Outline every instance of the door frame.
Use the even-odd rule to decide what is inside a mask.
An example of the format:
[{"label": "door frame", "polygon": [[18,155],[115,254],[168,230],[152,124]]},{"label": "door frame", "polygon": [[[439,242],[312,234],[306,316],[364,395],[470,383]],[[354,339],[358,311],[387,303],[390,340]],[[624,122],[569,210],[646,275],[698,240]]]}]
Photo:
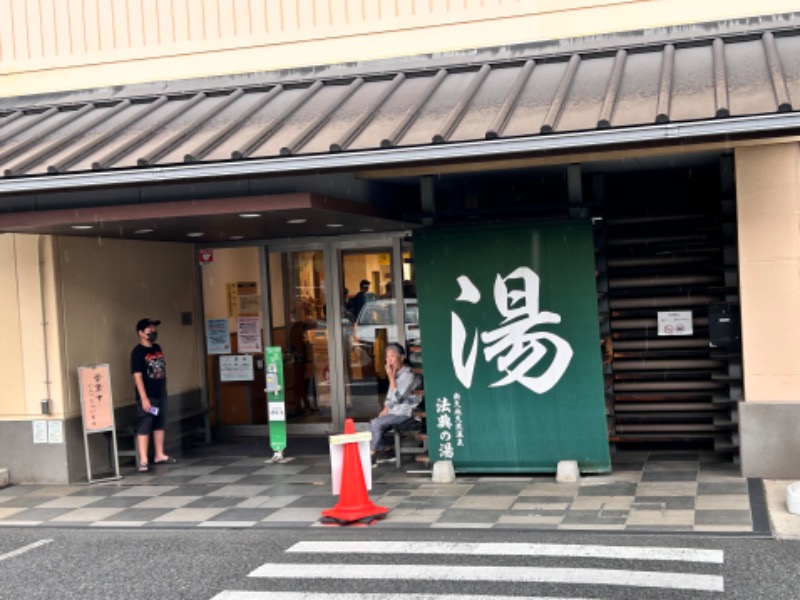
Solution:
[{"label": "door frame", "polygon": [[[392,260],[391,274],[393,289],[402,291],[402,258],[403,244],[410,239],[410,233],[406,231],[385,233],[327,238],[300,238],[287,241],[267,241],[261,244],[264,249],[261,260],[264,269],[262,281],[265,285],[264,303],[265,345],[272,345],[271,314],[271,295],[268,254],[274,252],[290,252],[314,250],[322,250],[324,267],[326,271],[325,284],[326,301],[329,306],[329,314],[342,315],[342,255],[344,251],[390,248]],[[287,422],[287,435],[339,434],[343,431],[346,414],[346,400],[342,328],[337,324],[335,328],[329,321],[328,326],[328,350],[330,362],[331,396],[331,423],[292,424]],[[396,323],[404,323],[403,303],[399,301],[396,305]],[[405,327],[399,326],[398,334],[400,342],[405,344]]]}]

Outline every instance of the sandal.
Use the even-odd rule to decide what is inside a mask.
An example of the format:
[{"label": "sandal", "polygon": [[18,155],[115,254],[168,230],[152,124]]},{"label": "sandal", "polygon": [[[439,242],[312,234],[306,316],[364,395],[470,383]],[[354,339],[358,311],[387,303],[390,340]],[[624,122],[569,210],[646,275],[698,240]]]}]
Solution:
[{"label": "sandal", "polygon": [[149,466],[147,463],[143,463],[138,466],[138,472],[141,473],[147,473],[149,470]]},{"label": "sandal", "polygon": [[177,459],[171,456],[169,456],[163,460],[159,460],[153,462],[157,465],[164,464],[177,464]]}]

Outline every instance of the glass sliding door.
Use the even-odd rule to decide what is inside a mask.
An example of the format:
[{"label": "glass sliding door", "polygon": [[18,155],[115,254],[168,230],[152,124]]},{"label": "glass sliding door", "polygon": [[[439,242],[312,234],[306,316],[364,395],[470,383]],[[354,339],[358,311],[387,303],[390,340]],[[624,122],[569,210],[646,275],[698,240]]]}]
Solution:
[{"label": "glass sliding door", "polygon": [[417,329],[415,300],[408,298],[412,275],[409,250],[403,246],[399,235],[353,239],[314,240],[270,246],[267,254],[270,307],[270,345],[282,347],[283,359],[287,428],[289,434],[321,434],[342,433],[345,418],[352,418],[363,427],[381,411],[388,384],[385,373],[384,354],[386,344],[395,341],[406,342],[408,330]]},{"label": "glass sliding door", "polygon": [[381,409],[388,383],[385,372],[384,353],[386,344],[398,340],[396,309],[398,295],[394,283],[393,262],[393,250],[391,246],[379,248],[344,250],[340,253],[340,261],[342,288],[341,319],[343,369],[346,406],[345,416],[359,422],[365,422],[375,417]]},{"label": "glass sliding door", "polygon": [[328,341],[326,285],[326,274],[323,249],[304,250],[269,253],[269,268],[272,345],[279,346],[283,349],[285,398],[287,425],[321,423],[330,424],[332,417],[332,391]]},{"label": "glass sliding door", "polygon": [[414,267],[410,244],[403,245],[398,237],[384,247],[341,251],[342,306],[342,368],[344,375],[346,406],[346,416],[358,422],[365,422],[375,417],[382,408],[388,385],[384,353],[387,343],[398,342],[407,347],[419,341],[419,320],[414,279]]}]

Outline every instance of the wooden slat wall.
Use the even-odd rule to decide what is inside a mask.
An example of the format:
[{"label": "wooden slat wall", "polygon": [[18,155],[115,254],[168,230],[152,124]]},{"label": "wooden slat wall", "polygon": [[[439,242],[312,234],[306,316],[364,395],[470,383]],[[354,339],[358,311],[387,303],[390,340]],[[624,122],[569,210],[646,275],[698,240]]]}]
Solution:
[{"label": "wooden slat wall", "polygon": [[[712,447],[720,453],[737,455],[736,404],[742,393],[740,348],[716,348],[709,346],[709,306],[714,303],[738,302],[734,202],[726,158],[719,172],[705,175],[709,180],[719,176],[721,184],[710,191],[701,185],[693,191],[655,179],[649,182],[650,190],[606,196],[603,220],[597,220],[598,282],[610,441],[614,444],[635,444],[647,447]],[[658,311],[693,311],[693,336],[657,336],[657,315]]]}]

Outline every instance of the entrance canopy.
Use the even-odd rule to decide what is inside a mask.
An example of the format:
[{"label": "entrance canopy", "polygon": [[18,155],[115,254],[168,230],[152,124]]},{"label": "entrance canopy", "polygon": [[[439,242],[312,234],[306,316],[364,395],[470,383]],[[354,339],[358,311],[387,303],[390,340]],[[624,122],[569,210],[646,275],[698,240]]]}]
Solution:
[{"label": "entrance canopy", "polygon": [[0,214],[0,232],[13,232],[64,235],[86,235],[147,240],[198,242],[225,242],[243,239],[278,239],[292,237],[304,237],[323,234],[351,234],[392,231],[411,226],[388,217],[388,211],[379,212],[374,205],[306,193],[295,193],[215,199],[106,206],[89,206],[80,208]]}]

